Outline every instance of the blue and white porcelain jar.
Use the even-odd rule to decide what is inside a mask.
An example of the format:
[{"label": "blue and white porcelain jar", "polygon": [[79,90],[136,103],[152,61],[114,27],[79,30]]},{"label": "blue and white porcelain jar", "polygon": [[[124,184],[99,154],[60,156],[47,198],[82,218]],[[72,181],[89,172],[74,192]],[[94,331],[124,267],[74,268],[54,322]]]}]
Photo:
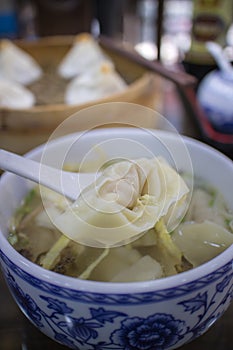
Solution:
[{"label": "blue and white porcelain jar", "polygon": [[228,75],[225,71],[219,70],[215,70],[210,73],[206,75],[204,79],[201,82],[198,89],[197,96],[198,101],[210,122],[217,131],[228,134],[233,134],[233,70],[228,72]]}]

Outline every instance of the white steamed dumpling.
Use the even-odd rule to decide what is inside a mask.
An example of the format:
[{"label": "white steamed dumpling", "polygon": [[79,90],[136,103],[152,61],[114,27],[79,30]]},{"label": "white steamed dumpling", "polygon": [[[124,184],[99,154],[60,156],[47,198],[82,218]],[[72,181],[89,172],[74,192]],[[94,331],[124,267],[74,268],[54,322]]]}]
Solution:
[{"label": "white steamed dumpling", "polygon": [[61,62],[58,67],[58,74],[64,78],[69,79],[74,77],[80,74],[90,70],[93,66],[93,65],[97,65],[104,61],[109,60],[104,53],[98,44],[92,36],[86,33],[79,35],[71,48],[65,56]]},{"label": "white steamed dumpling", "polygon": [[34,94],[22,85],[16,82],[0,78],[0,107],[16,109],[21,109],[28,108],[32,107],[35,103],[35,98]]},{"label": "white steamed dumpling", "polygon": [[181,215],[181,212],[185,212],[187,203],[180,200],[187,196],[189,190],[182,178],[163,158],[156,158],[150,159],[142,158],[134,161],[121,161],[106,168],[96,182],[83,191],[81,195],[74,204],[67,208],[64,213],[57,217],[54,222],[58,229],[71,239],[83,244],[95,247],[109,247],[120,246],[138,238],[156,224],[160,218],[165,217],[171,207],[177,204],[172,213],[173,216]]},{"label": "white steamed dumpling", "polygon": [[95,66],[95,67],[75,78],[68,84],[65,95],[65,102],[68,104],[73,104],[84,103],[95,100],[99,99],[124,91],[127,85],[123,79],[115,70],[113,66],[110,63],[106,62]]},{"label": "white steamed dumpling", "polygon": [[42,74],[42,70],[35,60],[27,53],[7,39],[3,39],[0,44],[0,77],[14,81],[24,85],[30,84],[40,78]]}]

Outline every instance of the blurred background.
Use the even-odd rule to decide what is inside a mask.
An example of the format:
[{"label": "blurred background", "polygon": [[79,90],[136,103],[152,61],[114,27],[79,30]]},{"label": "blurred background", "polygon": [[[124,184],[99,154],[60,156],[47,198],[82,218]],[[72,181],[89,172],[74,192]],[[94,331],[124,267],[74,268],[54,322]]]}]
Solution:
[{"label": "blurred background", "polygon": [[[138,51],[151,60],[158,58],[165,64],[175,64],[183,61],[191,46],[191,38],[194,8],[195,4],[203,1],[186,0],[65,0],[0,0],[0,37],[33,39],[37,37],[54,35],[75,34],[86,31],[98,36],[100,34],[132,43]],[[224,47],[231,60],[233,56],[232,50],[233,40],[232,13],[229,14],[229,8],[232,8],[231,0],[218,1],[220,10],[226,2],[226,12],[219,14],[227,27],[222,30],[226,31]],[[216,0],[211,1],[203,0],[211,8]],[[227,14],[231,16],[226,18]]]},{"label": "blurred background", "polygon": [[[49,36],[74,35],[83,32],[89,32],[95,37],[104,36],[115,42],[125,45],[129,44],[133,48],[146,59],[153,62],[159,61],[168,71],[184,72],[194,76],[197,80],[196,91],[202,79],[211,71],[218,68],[214,59],[207,50],[205,45],[207,41],[214,41],[219,44],[226,59],[232,64],[233,58],[233,0],[227,0],[48,0],[0,0],[0,38],[19,39],[26,41],[32,41],[39,38]],[[181,125],[185,124],[186,119],[181,117],[185,105],[189,104],[189,114],[198,114],[193,96],[187,96],[190,91],[185,91],[185,102],[174,97],[177,92],[169,82],[163,86],[164,104],[163,108],[160,112],[173,122],[178,131],[183,132]],[[214,138],[212,144],[216,145],[227,142],[232,150],[233,140],[215,134],[215,130],[210,130],[211,126],[207,125],[207,138]],[[222,130],[233,137],[233,104],[232,102],[230,127],[224,124]],[[233,100],[233,82],[228,88],[230,101]],[[198,126],[203,134],[203,121],[198,117]],[[195,127],[190,127],[186,134],[197,135],[192,132]],[[225,150],[225,145],[219,149]],[[219,113],[218,118],[223,118]],[[224,101],[221,105],[227,105]],[[216,114],[214,110],[214,118]]]}]

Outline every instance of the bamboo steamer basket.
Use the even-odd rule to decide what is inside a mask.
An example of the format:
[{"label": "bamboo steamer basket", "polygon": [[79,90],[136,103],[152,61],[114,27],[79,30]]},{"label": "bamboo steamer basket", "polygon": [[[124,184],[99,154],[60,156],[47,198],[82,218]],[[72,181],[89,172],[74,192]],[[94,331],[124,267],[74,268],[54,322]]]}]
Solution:
[{"label": "bamboo steamer basket", "polygon": [[[89,103],[73,105],[67,105],[63,103],[40,104],[28,109],[14,109],[0,108],[0,147],[22,154],[42,143],[46,142],[55,129],[69,117],[80,111],[92,106],[110,102],[128,102],[159,110],[161,103],[161,77],[153,73],[149,73],[146,69],[114,52],[109,49],[103,48],[113,61],[117,70],[129,85],[124,92],[113,95],[100,100],[96,100]],[[34,41],[17,41],[16,44],[31,55],[40,65],[44,69],[52,65],[55,70],[58,65],[64,56],[72,46],[74,40],[73,36],[44,37]],[[148,128],[156,128],[156,121],[154,117],[142,118],[141,113],[130,116],[129,124],[135,125]],[[77,123],[63,130],[63,134],[87,129],[93,127],[90,122],[85,117],[78,119]],[[125,126],[125,116],[115,115],[116,119],[113,117],[107,126],[121,125],[121,117],[123,126]],[[101,127],[101,116],[96,114],[95,120]]]}]

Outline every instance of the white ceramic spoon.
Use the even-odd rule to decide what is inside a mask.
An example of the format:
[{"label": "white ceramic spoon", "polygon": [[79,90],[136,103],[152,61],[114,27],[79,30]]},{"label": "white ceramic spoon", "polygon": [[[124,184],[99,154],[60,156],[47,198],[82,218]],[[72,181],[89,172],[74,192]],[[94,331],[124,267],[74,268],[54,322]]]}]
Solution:
[{"label": "white ceramic spoon", "polygon": [[11,172],[18,175],[33,181],[49,188],[65,196],[73,201],[76,200],[83,189],[95,181],[99,175],[98,173],[79,173],[69,172],[54,168],[30,159],[4,150],[0,149],[0,169]]}]

